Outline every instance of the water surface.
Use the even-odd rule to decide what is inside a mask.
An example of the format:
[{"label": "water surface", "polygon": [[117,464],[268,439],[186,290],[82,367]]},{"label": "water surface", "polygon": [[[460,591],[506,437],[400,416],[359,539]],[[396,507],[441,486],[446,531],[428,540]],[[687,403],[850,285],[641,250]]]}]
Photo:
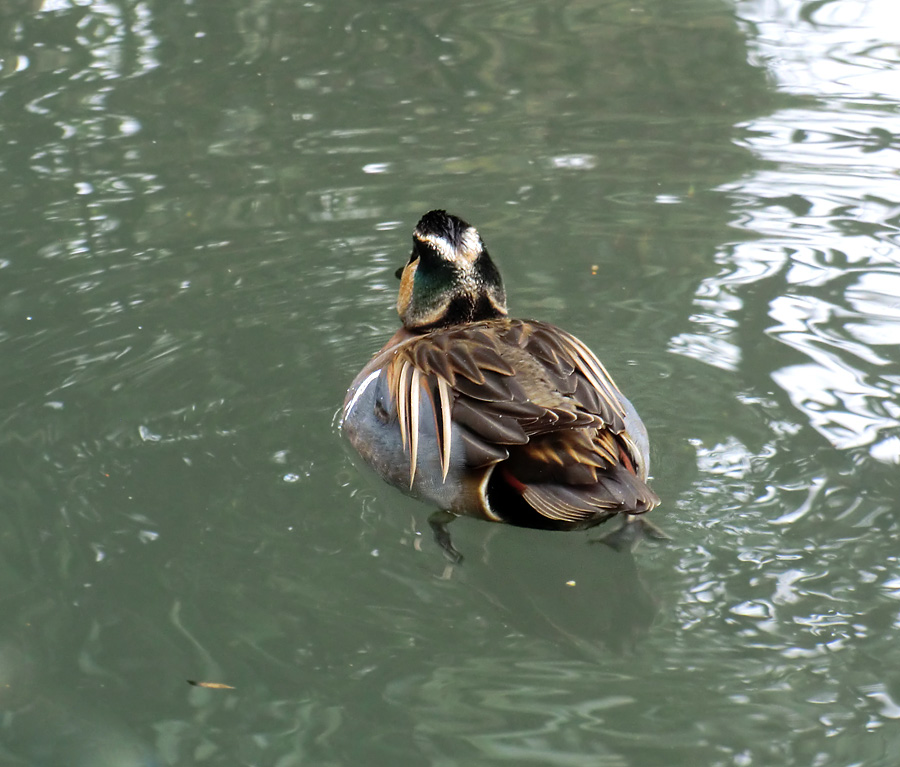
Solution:
[{"label": "water surface", "polygon": [[[211,2],[35,0],[0,9],[0,106],[2,121],[0,219],[0,763],[14,765],[537,765],[893,767],[900,752],[900,560],[900,351],[899,24],[892,0],[823,3],[782,0],[513,3]],[[651,431],[656,520],[674,540],[623,553],[592,543],[598,533],[551,534],[459,519],[452,531],[466,562],[449,568],[427,533],[430,510],[367,475],[342,443],[334,419],[348,382],[396,327],[394,275],[419,214],[443,206],[477,225],[504,275],[513,313],[562,325],[596,349]],[[186,679],[227,684],[235,689],[191,687]]]}]

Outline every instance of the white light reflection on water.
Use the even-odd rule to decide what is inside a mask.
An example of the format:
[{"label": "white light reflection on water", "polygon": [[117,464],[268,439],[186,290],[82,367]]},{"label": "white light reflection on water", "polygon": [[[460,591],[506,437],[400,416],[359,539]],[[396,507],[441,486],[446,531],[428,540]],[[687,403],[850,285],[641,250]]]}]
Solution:
[{"label": "white light reflection on water", "polygon": [[[146,72],[160,65],[155,52],[160,42],[152,30],[153,17],[149,6],[142,2],[135,3],[128,8],[127,13],[115,3],[92,0],[89,13],[79,24],[80,34],[78,41],[91,51],[94,69],[106,79]],[[40,11],[46,14],[65,12],[71,9],[71,3],[54,0],[44,0],[40,5]]]},{"label": "white light reflection on water", "polygon": [[737,334],[752,309],[744,294],[750,284],[762,296],[769,290],[767,335],[793,351],[770,376],[812,426],[836,448],[865,447],[879,462],[900,463],[900,374],[900,186],[897,178],[900,144],[900,80],[895,75],[900,58],[900,7],[892,3],[812,3],[801,6],[781,0],[748,0],[737,3],[737,12],[747,25],[753,59],[766,65],[781,91],[818,99],[808,107],[794,106],[743,124],[740,144],[767,162],[767,168],[719,189],[735,199],[735,227],[753,233],[754,239],[725,246],[717,259],[723,270],[702,282],[695,295],[694,329],[672,339],[671,350],[732,372],[753,361]]}]

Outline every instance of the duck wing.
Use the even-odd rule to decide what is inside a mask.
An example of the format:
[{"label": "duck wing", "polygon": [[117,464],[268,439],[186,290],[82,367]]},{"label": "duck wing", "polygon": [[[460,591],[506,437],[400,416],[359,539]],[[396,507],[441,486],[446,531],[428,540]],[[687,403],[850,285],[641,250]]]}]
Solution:
[{"label": "duck wing", "polygon": [[625,429],[625,413],[617,387],[597,357],[577,338],[555,327],[539,322],[503,319],[434,331],[414,338],[397,349],[388,369],[388,387],[396,406],[403,444],[410,454],[411,478],[414,474],[418,455],[420,403],[424,399],[430,404],[444,479],[450,466],[451,431],[455,426],[466,448],[465,464],[474,469],[504,462],[499,477],[532,508],[547,519],[569,524],[591,520],[627,508],[651,508],[658,500],[638,476],[643,457]]}]

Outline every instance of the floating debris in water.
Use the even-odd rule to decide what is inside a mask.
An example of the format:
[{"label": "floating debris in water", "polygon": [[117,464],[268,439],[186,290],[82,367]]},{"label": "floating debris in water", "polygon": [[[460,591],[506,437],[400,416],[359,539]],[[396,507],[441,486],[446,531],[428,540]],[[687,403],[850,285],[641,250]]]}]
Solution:
[{"label": "floating debris in water", "polygon": [[227,684],[212,682],[207,682],[191,680],[186,680],[190,685],[210,689],[225,689],[232,690],[236,688]]}]

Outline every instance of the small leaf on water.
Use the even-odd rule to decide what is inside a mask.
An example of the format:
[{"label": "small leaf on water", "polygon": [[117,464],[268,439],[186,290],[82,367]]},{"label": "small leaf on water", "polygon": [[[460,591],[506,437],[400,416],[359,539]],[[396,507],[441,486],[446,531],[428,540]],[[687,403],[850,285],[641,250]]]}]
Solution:
[{"label": "small leaf on water", "polygon": [[227,684],[212,682],[207,682],[191,680],[187,680],[188,684],[199,687],[210,689],[226,689],[231,690],[236,688]]}]

